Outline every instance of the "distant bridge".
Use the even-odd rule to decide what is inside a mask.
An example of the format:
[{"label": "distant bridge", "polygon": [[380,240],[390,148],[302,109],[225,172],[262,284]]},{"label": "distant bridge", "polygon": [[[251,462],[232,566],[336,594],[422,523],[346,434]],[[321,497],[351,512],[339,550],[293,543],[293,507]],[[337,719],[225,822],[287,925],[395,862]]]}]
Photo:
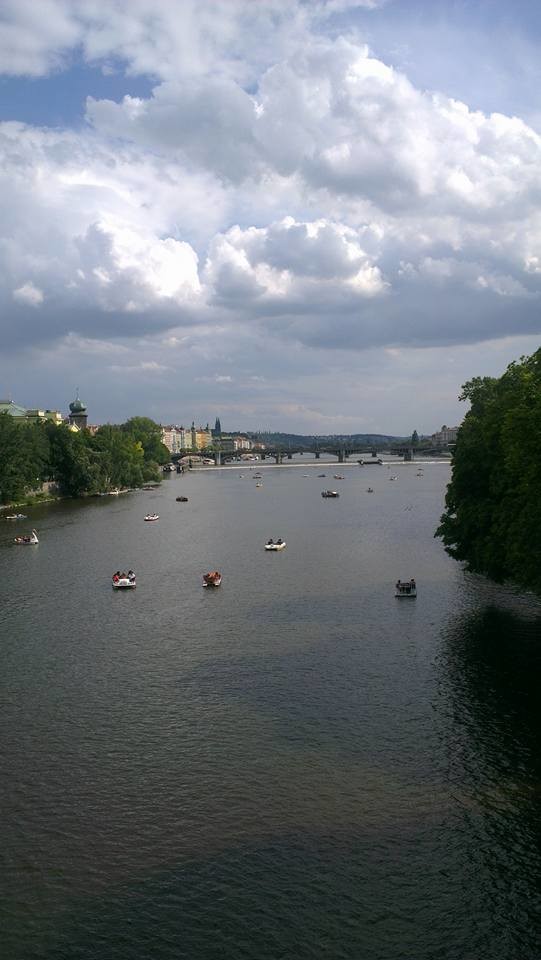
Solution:
[{"label": "distant bridge", "polygon": [[[311,454],[316,460],[323,456],[335,456],[339,463],[344,463],[352,456],[364,457],[366,460],[375,459],[379,456],[378,449],[372,445],[347,445],[338,443],[324,445],[315,445],[310,447],[274,446],[267,445],[264,450],[254,450],[260,460],[274,459],[276,464],[280,464],[285,460],[291,460],[294,455]],[[217,466],[237,459],[241,451],[222,451],[213,447],[213,449],[193,451],[188,450],[171,455],[173,463],[184,457],[195,456],[201,456],[213,460]],[[409,444],[399,444],[392,447],[389,452],[394,455],[402,456],[405,461],[410,461],[414,459],[415,449]]]}]

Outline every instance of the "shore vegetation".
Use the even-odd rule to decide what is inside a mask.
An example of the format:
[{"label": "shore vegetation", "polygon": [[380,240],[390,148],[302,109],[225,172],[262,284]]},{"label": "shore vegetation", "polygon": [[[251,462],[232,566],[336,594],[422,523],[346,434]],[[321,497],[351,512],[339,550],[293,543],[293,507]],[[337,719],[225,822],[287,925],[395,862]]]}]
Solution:
[{"label": "shore vegetation", "polygon": [[475,378],[464,385],[461,399],[469,401],[471,407],[459,429],[454,453],[452,478],[447,490],[444,514],[435,536],[441,537],[448,553],[458,560],[465,561],[468,569],[487,576],[497,582],[510,582],[541,595],[541,350],[512,364],[500,378],[483,377]]},{"label": "shore vegetation", "polygon": [[141,486],[145,482],[161,480],[159,466],[168,461],[170,454],[161,441],[161,427],[149,418],[135,417],[120,425],[103,425],[93,435],[89,430],[74,431],[66,424],[56,425],[49,422],[28,422],[3,412],[0,416],[0,503],[7,505],[21,502],[30,496],[40,496],[43,482],[53,481],[62,496],[79,496],[105,492],[112,489]]}]

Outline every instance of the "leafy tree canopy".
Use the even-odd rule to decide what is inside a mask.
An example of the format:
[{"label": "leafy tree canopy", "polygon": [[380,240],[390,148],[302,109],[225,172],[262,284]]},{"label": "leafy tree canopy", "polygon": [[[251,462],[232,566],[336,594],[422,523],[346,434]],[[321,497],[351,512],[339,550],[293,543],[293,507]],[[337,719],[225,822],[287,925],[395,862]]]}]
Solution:
[{"label": "leafy tree canopy", "polygon": [[466,562],[468,569],[486,575],[497,582],[510,581],[541,595],[541,350],[510,365],[501,378],[476,378],[465,384],[460,399],[468,400],[471,406],[458,433],[453,462],[453,472],[446,496],[446,509],[435,535],[441,537],[449,555]]}]

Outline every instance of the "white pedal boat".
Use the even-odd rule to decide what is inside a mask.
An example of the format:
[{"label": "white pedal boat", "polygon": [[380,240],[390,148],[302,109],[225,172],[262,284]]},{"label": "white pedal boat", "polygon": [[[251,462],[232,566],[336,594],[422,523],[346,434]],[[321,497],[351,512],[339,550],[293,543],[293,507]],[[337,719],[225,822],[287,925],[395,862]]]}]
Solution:
[{"label": "white pedal boat", "polygon": [[112,579],[112,586],[114,590],[136,589],[136,579],[135,575],[128,576],[122,577],[123,576],[118,577],[115,575]]},{"label": "white pedal boat", "polygon": [[278,542],[268,542],[265,546],[265,551],[274,551],[274,552],[282,550],[286,547],[286,541],[280,541]]},{"label": "white pedal boat", "polygon": [[14,538],[14,543],[20,545],[34,545],[39,543],[39,541],[36,530],[34,528],[30,535],[25,535]]}]

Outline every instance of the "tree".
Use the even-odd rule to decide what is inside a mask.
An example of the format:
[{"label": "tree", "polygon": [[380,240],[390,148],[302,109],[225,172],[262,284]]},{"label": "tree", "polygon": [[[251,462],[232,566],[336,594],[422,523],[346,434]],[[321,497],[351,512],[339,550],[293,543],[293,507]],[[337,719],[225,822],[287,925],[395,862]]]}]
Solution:
[{"label": "tree", "polygon": [[509,581],[541,594],[541,438],[541,349],[532,356],[510,365],[502,378],[476,378],[464,385],[461,399],[470,401],[471,406],[458,433],[453,461],[453,472],[446,496],[446,509],[435,536],[441,536],[448,554],[466,562],[468,569],[486,575],[497,582]]},{"label": "tree", "polygon": [[21,422],[7,413],[1,413],[0,421],[0,503],[14,502],[32,490],[36,489],[48,473],[49,448],[47,438],[42,425],[38,423]]},{"label": "tree", "polygon": [[417,446],[419,442],[419,438],[417,430],[414,430],[411,437],[411,443],[413,447]]},{"label": "tree", "polygon": [[161,426],[148,417],[133,417],[122,425],[122,430],[131,435],[133,439],[141,443],[144,453],[144,457],[145,461],[152,461],[158,464],[163,464],[168,462],[170,458],[170,454],[167,448],[162,441]]}]

